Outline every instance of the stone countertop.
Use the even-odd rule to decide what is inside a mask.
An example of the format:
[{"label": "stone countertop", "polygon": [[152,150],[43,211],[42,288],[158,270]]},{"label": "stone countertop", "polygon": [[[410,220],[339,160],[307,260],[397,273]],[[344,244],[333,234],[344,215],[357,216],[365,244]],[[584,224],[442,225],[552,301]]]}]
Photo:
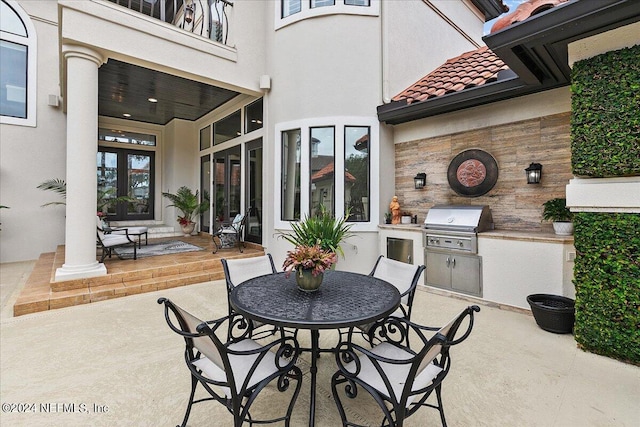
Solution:
[{"label": "stone countertop", "polygon": [[378,227],[380,229],[391,230],[414,231],[422,231],[423,229],[423,224],[379,224]]},{"label": "stone countertop", "polygon": [[483,232],[478,234],[479,238],[514,240],[538,242],[559,243],[574,243],[574,235],[565,236],[563,235],[557,235],[551,231],[512,230],[490,230],[492,231]]},{"label": "stone countertop", "polygon": [[[479,233],[478,238],[513,240],[555,243],[574,243],[574,235],[566,236],[557,235],[551,231],[514,230],[493,230],[485,232]],[[378,228],[384,230],[412,231],[421,232],[424,230],[423,224],[379,224]]]}]

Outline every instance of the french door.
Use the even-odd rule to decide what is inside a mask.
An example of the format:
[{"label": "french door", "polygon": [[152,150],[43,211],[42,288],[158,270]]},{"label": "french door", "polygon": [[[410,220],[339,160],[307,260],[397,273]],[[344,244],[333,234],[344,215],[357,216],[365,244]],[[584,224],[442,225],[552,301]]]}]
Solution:
[{"label": "french door", "polygon": [[213,191],[214,195],[212,202],[214,209],[214,226],[216,230],[222,222],[230,222],[234,218],[236,214],[241,213],[241,146],[236,146],[229,149],[217,152],[213,154]]},{"label": "french door", "polygon": [[[99,147],[97,156],[98,200],[98,208],[107,213],[107,219],[113,221],[154,219],[154,152],[147,151]],[[114,198],[128,196],[130,200],[116,203]]]},{"label": "french door", "polygon": [[249,213],[246,228],[245,240],[258,244],[262,243],[263,194],[262,187],[263,165],[263,156],[262,139],[249,142],[246,146],[247,154],[246,158],[247,162],[246,169],[247,173],[246,186],[246,200]]},{"label": "french door", "polygon": [[[262,138],[249,142],[245,145],[246,155],[244,190],[241,186],[241,146],[234,147],[229,149],[213,153],[213,191],[214,195],[211,199],[214,215],[214,230],[218,228],[222,222],[231,222],[237,213],[247,213],[248,217],[246,222],[244,239],[250,242],[262,244],[262,234],[263,194],[262,189],[263,159]],[[201,161],[201,189],[208,189],[209,177],[209,156],[202,156]],[[241,205],[241,196],[244,192],[245,200],[245,208],[243,212]]]}]

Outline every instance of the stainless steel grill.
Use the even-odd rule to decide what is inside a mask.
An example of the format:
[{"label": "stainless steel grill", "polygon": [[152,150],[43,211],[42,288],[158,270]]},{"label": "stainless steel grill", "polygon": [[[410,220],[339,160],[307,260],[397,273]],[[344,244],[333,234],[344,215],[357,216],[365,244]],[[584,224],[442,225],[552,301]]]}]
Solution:
[{"label": "stainless steel grill", "polygon": [[478,255],[477,233],[494,229],[491,212],[489,206],[445,205],[438,205],[433,207],[428,211],[424,224],[425,229],[423,237],[426,270],[425,279],[425,285],[433,286],[482,297],[481,258]]}]

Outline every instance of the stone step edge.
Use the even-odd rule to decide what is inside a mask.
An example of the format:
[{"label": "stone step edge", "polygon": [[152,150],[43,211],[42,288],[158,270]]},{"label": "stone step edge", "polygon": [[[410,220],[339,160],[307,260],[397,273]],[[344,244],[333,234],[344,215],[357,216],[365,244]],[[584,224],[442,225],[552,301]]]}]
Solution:
[{"label": "stone step edge", "polygon": [[82,288],[56,292],[50,291],[48,298],[36,297],[19,297],[14,306],[14,317],[26,314],[95,302],[132,295],[211,281],[224,280],[224,274],[223,269],[209,269],[200,271],[186,272],[158,277],[124,281],[119,283],[106,284],[91,286],[86,286]]},{"label": "stone step edge", "polygon": [[[89,286],[96,286],[117,283],[121,283],[127,280],[148,279],[189,272],[213,269],[218,269],[222,272],[222,266],[219,258],[211,258],[213,259],[195,261],[168,266],[148,268],[131,272],[126,272],[108,273],[107,275],[88,278],[67,280],[68,281],[50,281],[51,291],[58,292],[79,289]],[[226,258],[231,259],[252,257],[257,255],[251,254],[239,253],[234,255],[229,254]],[[55,272],[52,271],[52,279]]]}]

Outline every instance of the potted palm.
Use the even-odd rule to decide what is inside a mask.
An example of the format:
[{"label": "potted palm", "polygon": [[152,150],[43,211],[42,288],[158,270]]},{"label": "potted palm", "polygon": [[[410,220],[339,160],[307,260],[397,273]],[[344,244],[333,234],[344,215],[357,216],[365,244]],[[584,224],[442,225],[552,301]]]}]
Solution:
[{"label": "potted palm", "polygon": [[548,221],[552,221],[555,233],[558,235],[571,235],[573,232],[573,225],[572,221],[573,217],[573,213],[566,207],[566,198],[555,198],[547,201],[543,204],[543,210],[542,219]]},{"label": "potted palm", "polygon": [[291,222],[292,232],[284,232],[279,234],[279,237],[283,238],[295,246],[313,246],[317,245],[324,250],[339,254],[344,258],[344,253],[340,243],[346,239],[354,235],[350,230],[353,224],[346,223],[346,219],[351,214],[348,209],[344,217],[336,218],[331,214],[322,206],[317,214],[313,216],[306,216],[302,222]]},{"label": "potted palm", "polygon": [[175,207],[182,213],[177,218],[183,232],[186,236],[191,234],[195,227],[197,217],[207,211],[210,203],[208,198],[204,197],[202,201],[199,200],[199,193],[196,189],[195,194],[190,188],[183,186],[178,189],[176,193],[162,192],[163,196],[170,200],[171,204],[166,207]]}]

